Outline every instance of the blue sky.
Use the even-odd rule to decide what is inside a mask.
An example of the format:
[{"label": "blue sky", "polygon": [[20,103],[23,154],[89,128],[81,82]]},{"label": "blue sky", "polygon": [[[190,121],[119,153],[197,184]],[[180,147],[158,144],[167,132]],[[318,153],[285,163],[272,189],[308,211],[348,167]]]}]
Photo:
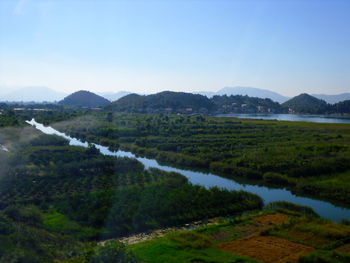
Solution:
[{"label": "blue sky", "polygon": [[215,91],[226,86],[248,86],[267,89],[291,96],[302,92],[335,94],[350,91],[350,1],[323,0],[267,1],[149,1],[135,0],[123,1],[101,0],[97,1],[51,0],[0,0],[0,87],[1,91],[27,86],[45,86],[65,92],[87,89],[93,91],[116,91],[125,90],[143,93],[151,93],[164,90],[185,91]]}]

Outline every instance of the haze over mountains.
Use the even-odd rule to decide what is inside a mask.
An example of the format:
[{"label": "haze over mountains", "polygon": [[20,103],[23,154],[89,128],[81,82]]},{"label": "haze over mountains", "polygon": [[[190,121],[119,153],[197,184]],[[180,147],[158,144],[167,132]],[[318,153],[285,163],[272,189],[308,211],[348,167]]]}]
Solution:
[{"label": "haze over mountains", "polygon": [[0,101],[19,102],[52,102],[62,100],[68,94],[61,92],[57,91],[47,87],[40,87],[34,86],[36,87],[25,87],[9,92],[4,91],[2,95],[0,95]]},{"label": "haze over mountains", "polygon": [[212,97],[216,95],[229,95],[227,96],[234,95],[246,95],[250,97],[264,98],[268,98],[272,100],[277,102],[282,103],[288,100],[289,98],[278,93],[268,90],[249,87],[226,87],[222,89],[221,89],[216,92],[198,92],[198,94],[204,95],[208,97]]},{"label": "haze over mountains", "polygon": [[[26,87],[10,92],[6,92],[6,88],[0,88],[3,90],[0,94],[0,101],[19,102],[56,102],[61,100],[68,95],[68,94],[45,87]],[[216,95],[225,95],[229,96],[234,95],[240,95],[259,98],[267,98],[280,103],[284,103],[291,98],[269,90],[249,87],[239,87],[226,87],[221,89],[216,92],[207,91],[197,92],[192,92],[195,94],[200,94],[210,98]],[[331,104],[337,103],[346,100],[350,100],[350,93],[343,93],[335,95],[317,94],[311,94],[312,96],[325,101]],[[128,91],[118,91],[116,92],[98,92],[96,94],[105,98],[112,102],[132,93]]]},{"label": "haze over mountains", "polygon": [[120,91],[115,93],[111,92],[106,92],[96,93],[99,95],[109,100],[110,101],[115,101],[129,94],[131,94],[131,92],[125,91]]},{"label": "haze over mountains", "polygon": [[319,99],[326,101],[328,103],[332,104],[347,100],[350,100],[350,93],[344,93],[335,95],[317,94],[310,94],[313,96]]}]

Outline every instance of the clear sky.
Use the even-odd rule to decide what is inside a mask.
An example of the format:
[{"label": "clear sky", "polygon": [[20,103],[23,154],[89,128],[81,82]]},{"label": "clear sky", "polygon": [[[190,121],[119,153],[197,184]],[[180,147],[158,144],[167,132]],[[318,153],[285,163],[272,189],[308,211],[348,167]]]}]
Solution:
[{"label": "clear sky", "polygon": [[60,91],[71,92],[81,89],[96,91],[116,91],[125,90],[142,93],[152,93],[164,90],[185,91],[215,91],[227,86],[246,86],[267,89],[291,96],[302,92],[335,94],[350,91],[350,0],[327,0],[225,1],[216,0],[210,1],[149,1],[135,0],[123,1],[101,0],[0,0],[0,90],[29,86],[46,86]]}]

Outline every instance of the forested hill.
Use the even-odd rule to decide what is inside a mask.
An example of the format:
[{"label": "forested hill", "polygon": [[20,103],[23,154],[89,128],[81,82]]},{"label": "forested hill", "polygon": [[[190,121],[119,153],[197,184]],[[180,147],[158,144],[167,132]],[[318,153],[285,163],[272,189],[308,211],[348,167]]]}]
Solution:
[{"label": "forested hill", "polygon": [[81,91],[76,92],[69,95],[59,102],[59,104],[67,106],[90,107],[95,107],[104,106],[110,103],[110,101],[100,96],[88,91],[81,90]]},{"label": "forested hill", "polygon": [[316,98],[310,95],[303,93],[305,94],[300,94],[300,95],[293,98],[282,104],[282,106],[289,108],[291,112],[300,113],[322,114],[327,113],[331,111],[331,105],[328,104],[324,101]]},{"label": "forested hill", "polygon": [[107,109],[119,111],[134,112],[146,112],[150,113],[155,112],[184,113],[230,113],[234,112],[241,113],[263,113],[274,112],[278,113],[286,111],[280,104],[269,99],[254,98],[240,95],[232,96],[222,95],[224,96],[214,96],[213,98],[209,99],[205,96],[197,94],[178,92],[165,91],[160,93],[144,96],[133,94],[128,95],[106,106]]},{"label": "forested hill", "polygon": [[58,103],[66,106],[89,107],[97,107],[104,106],[106,110],[125,112],[152,113],[171,113],[194,114],[212,114],[235,113],[287,113],[320,114],[345,113],[350,113],[349,101],[340,102],[332,105],[328,104],[324,101],[307,94],[302,94],[293,98],[282,104],[267,98],[261,98],[238,95],[217,95],[210,98],[204,95],[181,92],[164,91],[159,93],[148,95],[129,94],[112,103],[106,99],[93,93],[86,91],[78,91],[68,96],[63,100]]},{"label": "forested hill", "polygon": [[109,105],[105,108],[121,111],[142,112],[169,112],[190,113],[197,112],[206,113],[210,112],[213,108],[213,103],[206,97],[201,95],[189,93],[165,91],[155,94],[144,96],[133,94],[128,95]]},{"label": "forested hill", "polygon": [[339,102],[333,105],[332,106],[332,110],[335,112],[339,113],[343,113],[350,114],[350,100],[346,100],[346,101]]}]

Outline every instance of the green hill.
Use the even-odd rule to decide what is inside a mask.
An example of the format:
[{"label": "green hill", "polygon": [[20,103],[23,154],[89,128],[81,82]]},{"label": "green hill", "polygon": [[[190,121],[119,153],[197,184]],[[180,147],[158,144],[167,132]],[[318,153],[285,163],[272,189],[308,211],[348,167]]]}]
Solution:
[{"label": "green hill", "polygon": [[324,101],[316,98],[310,95],[304,93],[297,96],[293,98],[282,104],[283,107],[289,108],[290,113],[291,112],[298,113],[321,114],[326,113],[331,110],[330,109],[330,105],[328,104]]},{"label": "green hill", "polygon": [[182,113],[186,113],[201,112],[206,113],[212,109],[213,105],[211,101],[206,97],[201,95],[189,93],[165,91],[160,93],[144,96],[133,94],[128,95],[118,100],[107,106],[108,109],[113,109],[118,111],[139,112],[163,112]]},{"label": "green hill", "polygon": [[81,90],[73,93],[66,97],[64,99],[59,102],[59,104],[67,106],[90,107],[95,107],[104,106],[111,103],[110,102],[110,101],[100,96],[88,91]]},{"label": "green hill", "polygon": [[210,99],[202,95],[189,93],[164,91],[160,93],[144,96],[133,94],[128,95],[114,102],[105,108],[119,111],[149,113],[159,112],[180,113],[216,113],[214,114],[223,113],[282,113],[285,109],[280,104],[269,99],[254,98],[247,96],[235,95],[237,96],[217,95]]}]

